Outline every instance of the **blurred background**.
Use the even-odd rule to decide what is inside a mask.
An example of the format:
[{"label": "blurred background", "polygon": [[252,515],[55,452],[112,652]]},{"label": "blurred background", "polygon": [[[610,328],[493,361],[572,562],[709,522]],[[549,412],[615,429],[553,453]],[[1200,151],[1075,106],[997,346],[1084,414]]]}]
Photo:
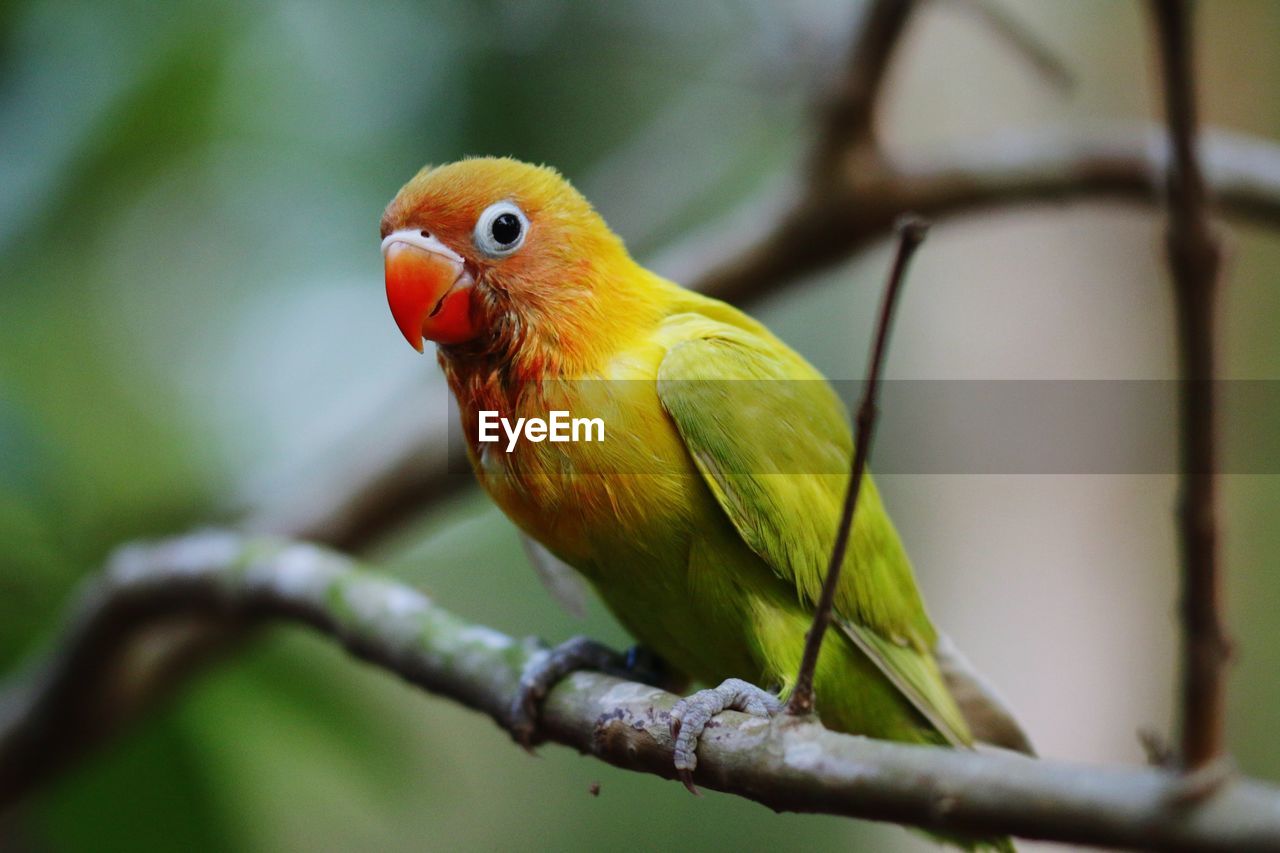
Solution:
[{"label": "blurred background", "polygon": [[[408,400],[425,417],[444,401],[436,365],[405,347],[385,308],[376,222],[383,206],[420,165],[477,153],[553,163],[578,184],[639,257],[662,268],[663,251],[743,206],[761,210],[794,177],[811,140],[814,107],[842,58],[859,2],[341,2],[337,0],[180,0],[170,3],[9,0],[0,14],[0,675],[48,642],[67,595],[117,542],[234,518],[236,508],[381,437]],[[362,666],[301,629],[277,629],[195,682],[149,720],[0,823],[0,845],[23,849],[699,849],[930,849],[906,831],[834,818],[782,815],[722,794],[693,799],[672,783],[619,771],[553,746],[530,759],[488,721]],[[1170,729],[1175,647],[1171,476],[891,476],[879,479],[935,617],[1017,708],[1043,755],[1097,762],[1141,762],[1137,728]],[[1170,378],[1175,367],[1159,219],[1149,210],[1087,202],[973,216],[939,225],[918,261],[901,310],[887,375],[902,379]],[[1000,2],[1069,64],[1078,78],[1071,96],[1055,92],[959,3],[933,3],[918,18],[892,71],[884,134],[894,152],[943,150],[1003,128],[1085,125],[1157,117],[1146,18],[1132,0]],[[626,637],[597,603],[583,622],[560,612],[525,563],[513,527],[473,489],[379,548],[373,560],[459,614],[508,632],[558,640],[582,632],[625,647]],[[1241,650],[1231,680],[1230,744],[1246,773],[1280,779],[1280,624],[1273,612],[1280,593],[1279,477],[1229,476],[1222,483],[1230,617]],[[1238,1],[1200,4],[1199,61],[1206,124],[1280,137],[1280,5]],[[753,309],[833,378],[860,378],[887,251],[884,246]],[[1224,374],[1232,378],[1280,379],[1280,237],[1234,225],[1224,311]]]}]

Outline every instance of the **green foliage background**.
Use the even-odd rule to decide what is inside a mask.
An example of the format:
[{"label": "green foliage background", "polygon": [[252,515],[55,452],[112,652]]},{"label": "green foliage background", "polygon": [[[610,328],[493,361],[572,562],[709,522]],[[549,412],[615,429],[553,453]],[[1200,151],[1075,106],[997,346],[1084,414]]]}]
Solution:
[{"label": "green foliage background", "polygon": [[[381,207],[420,165],[483,152],[552,163],[577,182],[642,259],[652,257],[748,199],[782,192],[807,147],[816,95],[837,64],[857,4],[834,3],[348,2],[325,0],[17,1],[0,4],[0,674],[48,642],[65,597],[117,542],[231,518],[247,496],[327,461],[346,442],[377,439],[379,411],[438,403],[434,364],[411,356],[385,314],[376,228]],[[309,633],[279,629],[191,686],[152,720],[0,822],[0,844],[41,849],[323,849],[919,847],[902,831],[833,819],[779,815],[723,795],[693,800],[676,786],[614,770],[552,747],[530,760],[488,722],[352,662]],[[1011,505],[1025,482],[972,484],[1011,515],[986,515],[965,526],[929,512],[957,483],[890,481],[883,485],[918,562],[928,598],[1007,688],[1049,753],[1085,758],[1138,757],[1129,731],[1089,736],[1080,720],[1168,723],[1173,612],[1167,477],[1089,486],[1148,509],[1120,527],[1065,506],[1054,517],[1086,554],[1006,544],[1036,531]],[[893,367],[903,375],[1170,376],[1172,358],[1155,220],[1148,213],[1089,206],[983,217],[934,235],[904,309]],[[1109,0],[1009,3],[1005,5],[1065,56],[1081,77],[1072,99],[1053,95],[962,12],[930,9],[907,45],[888,116],[889,142],[906,150],[1011,125],[1152,116],[1151,89],[1139,4]],[[583,624],[560,613],[525,566],[512,527],[474,493],[441,510],[379,551],[378,561],[457,612],[506,631],[557,639],[582,631],[623,646],[627,638],[597,605]],[[1230,477],[1225,485],[1233,617],[1243,651],[1233,679],[1232,744],[1247,771],[1280,778],[1280,747],[1270,733],[1280,709],[1280,637],[1276,477]],[[1241,130],[1280,136],[1275,7],[1261,2],[1203,3],[1206,118]],[[884,252],[877,252],[765,307],[764,317],[834,376],[858,376]],[[1227,305],[1227,375],[1274,379],[1280,367],[1279,241],[1246,228],[1237,230]],[[1073,295],[1038,290],[1025,271],[1051,267],[1058,257],[1089,299],[1113,284],[1068,327]],[[1036,597],[1042,555],[1079,599],[1078,617],[1034,628],[1058,604]],[[1005,369],[1061,342],[1061,350],[1102,356]],[[1119,619],[1116,645],[1101,657],[1076,645]],[[1071,667],[1111,677],[1102,693],[1076,692]],[[1026,287],[1055,318],[1026,317],[1017,302]],[[1229,424],[1240,442],[1275,424]],[[1073,562],[1089,562],[1116,586],[1103,588]],[[1060,323],[1043,337],[1020,335],[1041,320]],[[1132,606],[1117,617],[1102,600],[1113,594]]]}]

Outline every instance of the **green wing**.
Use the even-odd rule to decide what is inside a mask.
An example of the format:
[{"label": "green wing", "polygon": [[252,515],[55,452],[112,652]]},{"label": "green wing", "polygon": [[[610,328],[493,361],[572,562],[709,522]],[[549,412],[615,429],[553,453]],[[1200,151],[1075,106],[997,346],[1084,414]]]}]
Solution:
[{"label": "green wing", "polygon": [[[667,321],[662,334],[669,348],[658,369],[658,394],[700,473],[741,537],[780,577],[794,584],[801,599],[812,605],[819,596],[842,505],[853,441],[845,408],[819,373],[772,335],[741,315],[726,317],[726,322],[699,314],[679,314]],[[835,600],[835,620],[845,634],[953,745],[969,744],[972,738],[931,654],[938,637],[924,610],[907,557],[870,477],[861,490],[850,543]]]}]

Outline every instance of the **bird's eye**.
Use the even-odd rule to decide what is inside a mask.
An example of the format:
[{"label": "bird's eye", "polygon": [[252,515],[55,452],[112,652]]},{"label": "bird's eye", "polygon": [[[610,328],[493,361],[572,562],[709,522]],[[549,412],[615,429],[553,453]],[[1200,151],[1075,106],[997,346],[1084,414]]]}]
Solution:
[{"label": "bird's eye", "polygon": [[502,201],[489,206],[480,216],[475,227],[473,238],[476,246],[486,255],[496,258],[509,256],[521,247],[528,232],[529,224],[527,217],[516,205],[508,201]]}]

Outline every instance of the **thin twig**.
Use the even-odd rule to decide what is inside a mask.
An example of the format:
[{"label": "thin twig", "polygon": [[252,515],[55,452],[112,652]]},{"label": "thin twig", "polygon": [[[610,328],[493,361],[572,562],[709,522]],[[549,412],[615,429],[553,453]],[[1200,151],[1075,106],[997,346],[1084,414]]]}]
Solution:
[{"label": "thin twig", "polygon": [[993,33],[1007,44],[1049,83],[1061,92],[1070,92],[1075,86],[1075,77],[1067,63],[1011,13],[993,0],[965,0],[964,5],[971,9]]},{"label": "thin twig", "polygon": [[1196,150],[1197,122],[1194,87],[1190,3],[1185,0],[1157,0],[1153,3],[1172,156],[1166,176],[1169,205],[1167,252],[1174,288],[1180,370],[1180,463],[1181,485],[1178,526],[1182,567],[1183,670],[1181,689],[1181,761],[1189,772],[1219,759],[1224,750],[1225,665],[1230,652],[1221,615],[1221,580],[1218,565],[1215,502],[1217,461],[1214,387],[1215,315],[1220,256],[1217,238],[1209,222],[1206,189]]},{"label": "thin twig", "polygon": [[[0,811],[21,799],[83,746],[78,726],[95,727],[104,681],[84,675],[118,669],[121,654],[158,623],[190,618],[240,628],[274,622],[306,625],[333,639],[356,657],[423,689],[486,714],[503,727],[524,666],[538,646],[462,620],[396,580],[361,570],[345,557],[316,546],[210,531],[119,551],[105,573],[91,580],[52,657],[31,671],[26,682],[0,694]],[[702,740],[695,778],[701,786],[742,796],[776,809],[892,821],[937,831],[978,836],[1012,835],[1115,848],[1244,851],[1280,851],[1280,788],[1238,778],[1192,810],[1173,806],[1182,789],[1181,776],[1161,769],[1094,767],[998,752],[987,753],[891,743],[830,732],[808,718],[779,717],[772,724],[731,712],[719,716],[715,736]],[[555,687],[542,707],[545,737],[628,770],[675,778],[668,714],[678,698],[660,689],[581,671]]]},{"label": "thin twig", "polygon": [[856,433],[850,474],[836,536],[811,628],[808,632],[798,673],[787,707],[788,714],[801,715],[812,713],[814,702],[813,678],[824,636],[830,622],[834,599],[851,532],[854,515],[872,443],[877,412],[876,401],[893,317],[910,260],[926,236],[928,226],[923,220],[906,216],[898,227],[898,245],[882,299],[865,386],[856,418]]}]

